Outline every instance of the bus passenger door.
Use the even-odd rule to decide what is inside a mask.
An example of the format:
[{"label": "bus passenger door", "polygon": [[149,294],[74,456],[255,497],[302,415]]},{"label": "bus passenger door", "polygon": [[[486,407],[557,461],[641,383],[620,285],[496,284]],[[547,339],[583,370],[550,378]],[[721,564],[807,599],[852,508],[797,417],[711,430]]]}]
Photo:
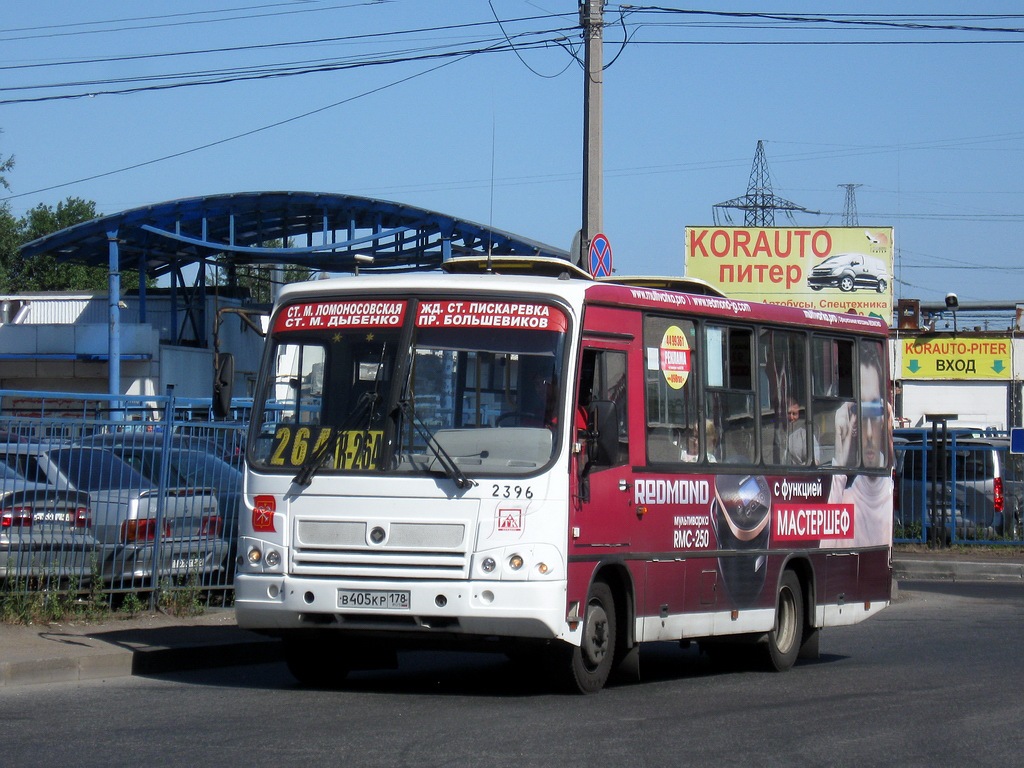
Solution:
[{"label": "bus passenger door", "polygon": [[570,541],[574,547],[600,547],[605,554],[630,545],[632,528],[636,521],[633,499],[633,473],[629,455],[630,433],[629,424],[630,352],[625,344],[593,343],[585,339],[578,386],[579,400],[588,417],[587,432],[592,439],[579,439],[580,451],[573,480],[575,487]]}]

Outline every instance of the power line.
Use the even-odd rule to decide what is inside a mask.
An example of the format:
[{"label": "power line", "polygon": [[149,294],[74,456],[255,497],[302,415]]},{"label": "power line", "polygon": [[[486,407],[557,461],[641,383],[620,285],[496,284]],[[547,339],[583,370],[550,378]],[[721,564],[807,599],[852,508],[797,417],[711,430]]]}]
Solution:
[{"label": "power line", "polygon": [[[989,14],[957,14],[936,16],[932,14],[831,14],[824,16],[755,12],[736,12],[682,9],[659,6],[622,6],[632,14],[645,12],[675,14],[687,16],[779,22],[786,24],[809,24],[814,27],[825,26],[926,31],[988,32],[1024,34],[1024,28],[1010,27],[986,27],[962,24],[940,24],[925,20],[948,18],[963,20],[999,18],[1024,20],[1024,14],[1011,14],[996,16]],[[897,21],[904,18],[908,21]]]},{"label": "power line", "polygon": [[[71,66],[86,64],[105,64],[154,59],[241,52],[292,47],[318,46],[341,43],[360,43],[440,32],[448,32],[495,26],[495,22],[488,21],[432,26],[401,30],[305,39],[280,42],[230,46],[170,52],[136,54],[87,58],[80,58],[48,62],[0,66],[0,70],[11,70]],[[504,20],[504,24],[572,17],[565,14],[547,14]],[[551,30],[537,30],[538,35]]]},{"label": "power line", "polygon": [[[555,37],[509,45],[501,42],[468,49],[347,62],[335,62],[312,65],[219,73],[184,73],[174,76],[188,78],[184,81],[99,90],[90,90],[78,93],[12,98],[0,100],[0,105],[7,105],[56,101],[113,95],[126,95],[208,85],[218,85],[255,80],[275,79],[305,75],[326,73],[392,64],[431,61],[442,59],[462,59],[476,55],[502,53],[514,49],[539,49],[561,44],[566,38],[559,32]],[[44,87],[86,87],[119,81],[107,80],[49,86]],[[165,75],[146,78],[128,78],[119,82],[131,82],[142,83],[148,80],[161,80],[172,76]],[[22,86],[10,88],[0,88],[0,92],[36,89],[44,86]]]},{"label": "power line", "polygon": [[[253,19],[316,13],[378,4],[384,0],[364,0],[337,5],[297,8],[293,3],[277,3],[228,9],[214,9],[174,14],[166,14],[110,20],[90,21],[6,30],[0,30],[0,35],[9,32],[32,32],[44,29],[57,29],[115,24],[123,22],[147,22],[136,26],[125,26],[112,29],[81,29],[65,32],[49,32],[45,34],[14,37],[0,37],[1,42],[10,42],[82,35],[150,30],[162,28],[237,21],[249,21]],[[163,19],[168,19],[224,13],[231,13],[244,11],[242,15],[211,19],[202,19],[182,21],[171,21],[161,24],[151,23]],[[264,8],[286,6],[289,10],[270,13],[252,13],[252,8]]]},{"label": "power line", "polygon": [[76,184],[103,178],[180,157],[246,137],[293,122],[297,121],[387,89],[431,73],[458,61],[460,59],[451,59],[428,69],[368,90],[325,106],[321,107],[266,125],[195,147],[137,163],[117,169],[46,187],[27,192],[0,198],[1,202],[62,188]]}]

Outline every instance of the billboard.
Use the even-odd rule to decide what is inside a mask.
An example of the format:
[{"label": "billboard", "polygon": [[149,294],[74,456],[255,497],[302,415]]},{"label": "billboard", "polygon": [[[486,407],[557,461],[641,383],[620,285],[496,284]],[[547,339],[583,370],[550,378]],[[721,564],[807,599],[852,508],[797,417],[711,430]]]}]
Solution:
[{"label": "billboard", "polygon": [[894,242],[892,227],[761,228],[703,226],[685,227],[685,276],[706,280],[732,298],[813,309],[873,316],[891,324],[893,305],[892,289]]},{"label": "billboard", "polygon": [[905,338],[901,340],[901,379],[908,380],[1010,380],[1012,376],[1012,341],[1005,337],[952,337],[940,336]]}]

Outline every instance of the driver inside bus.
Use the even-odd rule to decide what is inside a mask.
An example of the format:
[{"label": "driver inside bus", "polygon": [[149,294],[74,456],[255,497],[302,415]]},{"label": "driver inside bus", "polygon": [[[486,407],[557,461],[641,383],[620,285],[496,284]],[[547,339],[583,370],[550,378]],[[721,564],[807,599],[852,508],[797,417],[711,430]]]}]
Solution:
[{"label": "driver inside bus", "polygon": [[527,418],[532,417],[545,426],[555,423],[556,389],[554,379],[550,372],[544,372],[539,370],[532,373],[530,388],[530,402],[526,403]]}]

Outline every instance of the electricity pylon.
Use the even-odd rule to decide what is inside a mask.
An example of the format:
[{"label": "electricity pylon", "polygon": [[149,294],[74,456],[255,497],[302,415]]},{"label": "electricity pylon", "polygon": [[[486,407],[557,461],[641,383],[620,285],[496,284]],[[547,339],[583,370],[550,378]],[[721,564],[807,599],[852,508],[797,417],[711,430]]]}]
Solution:
[{"label": "electricity pylon", "polygon": [[763,141],[758,140],[754,160],[752,166],[746,195],[712,205],[714,223],[719,224],[718,210],[724,211],[724,218],[731,223],[728,209],[736,209],[744,211],[745,227],[771,227],[775,225],[775,211],[784,211],[791,220],[793,211],[815,213],[793,202],[777,196],[773,193],[768,166],[763,147]]}]

